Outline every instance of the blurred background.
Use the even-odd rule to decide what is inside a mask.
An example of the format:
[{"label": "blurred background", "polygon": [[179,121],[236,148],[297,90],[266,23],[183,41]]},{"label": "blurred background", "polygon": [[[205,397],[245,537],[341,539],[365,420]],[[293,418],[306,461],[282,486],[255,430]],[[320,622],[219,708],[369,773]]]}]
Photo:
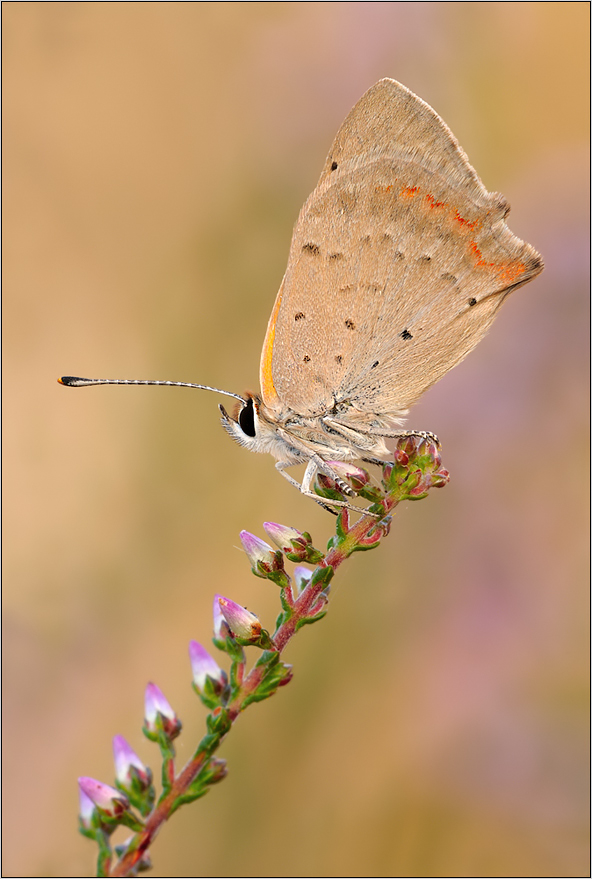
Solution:
[{"label": "blurred background", "polygon": [[544,274],[510,298],[485,341],[415,407],[410,425],[438,433],[452,483],[425,501],[400,508],[389,538],[376,552],[355,556],[342,572],[327,619],[296,637],[285,657],[296,668],[293,682],[268,702],[249,708],[222,749],[230,776],[205,799],[179,811],[152,850],[155,876],[588,876],[588,607],[588,260],[589,4],[579,3],[56,3],[4,4],[4,863],[3,876],[93,876],[96,847],[76,834],[78,774],[113,782],[111,736],[121,732],[148,764],[158,767],[155,749],[141,734],[144,683],[156,681],[184,721],[178,757],[184,763],[203,731],[206,712],[191,691],[187,644],[192,637],[209,644],[214,591],[247,605],[271,628],[279,607],[276,587],[252,576],[237,537],[242,527],[261,536],[264,519],[306,528],[321,547],[333,532],[333,519],[276,475],[271,457],[248,454],[223,434],[213,394],[158,388],[63,389],[55,381],[61,374],[196,381],[240,392],[258,387],[259,352],[300,206],[314,187],[334,135],[352,105],[379,77],[395,77],[430,103],[452,128],[489,190],[502,191],[513,207],[509,227],[543,253]]}]

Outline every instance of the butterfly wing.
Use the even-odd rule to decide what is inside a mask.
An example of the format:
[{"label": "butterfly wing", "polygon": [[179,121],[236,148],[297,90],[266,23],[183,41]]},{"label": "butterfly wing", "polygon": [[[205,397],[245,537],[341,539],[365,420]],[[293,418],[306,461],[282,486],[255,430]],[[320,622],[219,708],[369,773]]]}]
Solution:
[{"label": "butterfly wing", "polygon": [[317,186],[303,207],[294,230],[287,269],[269,323],[261,360],[261,383],[264,402],[271,407],[287,406],[303,417],[332,412],[369,413],[393,417],[407,408],[428,388],[468,354],[486,332],[506,294],[542,271],[542,261],[534,249],[513,235],[504,222],[509,208],[501,195],[488,193],[447,126],[426,103],[395,81],[384,78],[371,88],[351,111],[336,136]]}]

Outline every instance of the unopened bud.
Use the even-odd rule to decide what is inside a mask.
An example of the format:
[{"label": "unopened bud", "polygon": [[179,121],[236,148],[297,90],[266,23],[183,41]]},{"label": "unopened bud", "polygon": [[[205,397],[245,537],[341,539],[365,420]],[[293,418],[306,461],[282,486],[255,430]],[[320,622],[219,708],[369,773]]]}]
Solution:
[{"label": "unopened bud", "polygon": [[226,685],[227,681],[227,676],[218,665],[208,652],[199,642],[192,640],[189,645],[189,652],[194,683],[196,688],[200,691],[204,690],[208,678],[210,679],[214,690],[218,693],[222,691]]},{"label": "unopened bud", "polygon": [[265,522],[263,526],[269,536],[282,551],[290,561],[299,562],[304,561],[314,563],[321,561],[324,557],[312,544],[312,538],[308,532],[302,532],[294,528],[271,522]]},{"label": "unopened bud", "polygon": [[258,617],[246,609],[227,598],[219,597],[218,601],[222,614],[226,620],[232,633],[237,637],[249,641],[255,641],[259,639],[262,631],[262,625]]},{"label": "unopened bud", "polygon": [[269,544],[244,529],[240,534],[240,540],[251,564],[252,568],[256,571],[258,563],[271,566],[275,558],[276,552]]},{"label": "unopened bud", "polygon": [[220,758],[212,757],[209,762],[206,769],[207,779],[207,783],[211,785],[220,782],[227,776],[228,772],[226,761]]},{"label": "unopened bud", "polygon": [[213,602],[213,619],[214,637],[216,640],[225,641],[229,634],[229,630],[228,625],[221,611],[219,601],[222,596],[218,594],[215,594]]},{"label": "unopened bud", "polygon": [[92,820],[95,808],[95,805],[93,801],[84,791],[80,784],[80,779],[79,782],[79,817],[81,826],[86,830],[90,830],[92,827]]},{"label": "unopened bud", "polygon": [[294,591],[295,597],[298,597],[304,590],[309,583],[312,576],[312,571],[304,566],[297,566],[293,571],[295,587]]},{"label": "unopened bud", "polygon": [[[126,796],[118,790],[95,779],[88,777],[80,777],[78,780],[79,788],[94,805],[105,815],[111,818],[115,818],[127,811],[130,805]],[[88,808],[85,804],[86,813],[88,816]]]},{"label": "unopened bud", "polygon": [[284,570],[284,563],[282,554],[279,550],[275,550],[267,543],[249,532],[243,530],[239,533],[242,544],[251,564],[252,572],[257,576],[274,581],[283,589],[290,583]]},{"label": "unopened bud", "polygon": [[160,716],[163,731],[167,737],[171,739],[177,736],[181,729],[181,723],[159,687],[152,683],[148,683],[146,687],[145,696],[145,727],[146,731],[156,737],[159,731],[158,719]]},{"label": "unopened bud", "polygon": [[150,785],[152,781],[152,775],[151,770],[144,765],[140,758],[127,742],[124,737],[120,735],[116,735],[113,739],[113,750],[116,774],[116,778],[119,783],[126,790],[132,787],[134,778],[135,777],[141,790],[146,790]]},{"label": "unopened bud", "polygon": [[366,485],[370,481],[370,477],[367,471],[344,461],[328,461],[327,464],[338,476],[349,481],[354,489],[358,491]]},{"label": "unopened bud", "polygon": [[287,552],[292,552],[294,543],[299,544],[303,538],[303,533],[292,527],[270,522],[264,522],[263,526],[267,534],[282,551]]},{"label": "unopened bud", "polygon": [[406,467],[409,463],[409,454],[402,448],[398,447],[394,452],[394,459],[397,464],[402,467]]}]

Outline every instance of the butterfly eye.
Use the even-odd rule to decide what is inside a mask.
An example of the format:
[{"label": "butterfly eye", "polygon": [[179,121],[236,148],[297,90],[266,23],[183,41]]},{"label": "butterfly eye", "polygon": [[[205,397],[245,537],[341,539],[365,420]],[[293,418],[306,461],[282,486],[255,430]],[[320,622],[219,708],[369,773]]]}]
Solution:
[{"label": "butterfly eye", "polygon": [[250,397],[238,414],[238,422],[240,427],[245,435],[252,438],[256,436],[254,409],[253,401]]}]

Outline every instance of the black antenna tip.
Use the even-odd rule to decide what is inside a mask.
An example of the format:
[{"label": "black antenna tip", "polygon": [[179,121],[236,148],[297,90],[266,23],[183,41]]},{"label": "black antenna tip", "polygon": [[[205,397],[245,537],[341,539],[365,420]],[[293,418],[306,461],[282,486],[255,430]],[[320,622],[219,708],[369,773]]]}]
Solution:
[{"label": "black antenna tip", "polygon": [[71,376],[63,376],[58,379],[58,383],[63,385],[72,387],[81,386],[89,382],[87,379]]}]

